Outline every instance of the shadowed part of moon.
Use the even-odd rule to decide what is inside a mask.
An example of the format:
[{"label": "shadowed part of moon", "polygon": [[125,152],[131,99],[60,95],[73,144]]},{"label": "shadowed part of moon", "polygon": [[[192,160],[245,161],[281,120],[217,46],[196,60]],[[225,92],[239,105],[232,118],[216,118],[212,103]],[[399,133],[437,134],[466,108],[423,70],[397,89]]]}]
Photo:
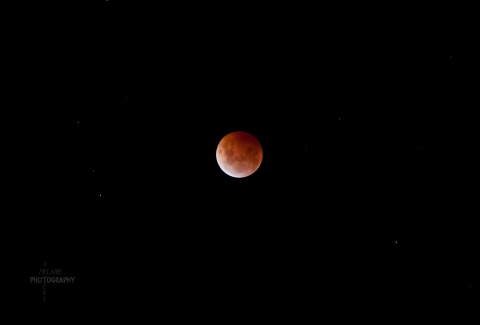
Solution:
[{"label": "shadowed part of moon", "polygon": [[216,156],[219,166],[227,175],[238,178],[246,177],[254,173],[260,166],[263,156],[263,152],[260,144],[254,136],[246,132],[238,131],[226,135],[220,142],[217,148]]}]

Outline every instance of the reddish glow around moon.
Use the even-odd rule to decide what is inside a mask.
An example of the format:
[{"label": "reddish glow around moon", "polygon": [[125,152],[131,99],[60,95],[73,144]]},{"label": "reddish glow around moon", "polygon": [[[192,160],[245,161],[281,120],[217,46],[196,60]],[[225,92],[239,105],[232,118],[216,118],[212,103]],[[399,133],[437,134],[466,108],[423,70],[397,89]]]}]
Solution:
[{"label": "reddish glow around moon", "polygon": [[237,131],[228,134],[222,138],[217,147],[216,154],[216,158],[219,165],[223,172],[232,177],[241,178],[252,175],[259,167],[263,158],[263,150],[258,140],[252,135],[246,132],[241,131]]}]

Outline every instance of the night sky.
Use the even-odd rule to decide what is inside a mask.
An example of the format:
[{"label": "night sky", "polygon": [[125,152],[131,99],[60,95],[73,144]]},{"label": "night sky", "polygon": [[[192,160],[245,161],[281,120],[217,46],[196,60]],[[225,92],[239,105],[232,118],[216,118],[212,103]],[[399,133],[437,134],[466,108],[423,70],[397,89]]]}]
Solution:
[{"label": "night sky", "polygon": [[[465,95],[474,87],[466,81],[471,57],[466,35],[468,21],[450,7],[404,8],[341,4],[310,7],[226,5],[222,6],[149,4],[110,0],[89,3],[37,4],[24,10],[27,25],[20,25],[13,63],[19,72],[11,84],[20,86],[18,108],[26,113],[28,106],[36,111],[28,116],[28,132],[21,134],[19,202],[16,227],[20,262],[15,268],[20,293],[15,301],[47,310],[46,317],[57,317],[59,308],[76,315],[99,309],[109,315],[153,315],[154,319],[167,322],[171,316],[184,321],[218,320],[225,324],[236,321],[289,319],[294,324],[311,317],[323,323],[407,324],[417,320],[450,318],[462,324],[471,317],[478,294],[478,273],[474,270],[478,233],[473,225],[477,215],[467,205],[475,196],[472,187],[473,148],[464,141],[474,133],[466,124],[473,118],[461,110],[475,108]],[[248,131],[260,141],[265,155],[259,170],[248,178],[236,179],[223,174],[215,159],[215,149],[222,136],[234,131]],[[42,302],[42,285],[29,283],[44,263],[76,278],[75,284],[47,284],[47,302]]]}]

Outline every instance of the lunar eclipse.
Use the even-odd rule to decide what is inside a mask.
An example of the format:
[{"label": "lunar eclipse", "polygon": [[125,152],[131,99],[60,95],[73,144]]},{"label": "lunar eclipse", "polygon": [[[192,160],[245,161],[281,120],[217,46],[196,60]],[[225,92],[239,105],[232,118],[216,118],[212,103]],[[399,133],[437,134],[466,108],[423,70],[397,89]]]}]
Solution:
[{"label": "lunar eclipse", "polygon": [[232,177],[239,178],[243,178],[252,175],[259,167],[263,158],[263,150],[258,140],[252,134],[242,131],[237,131],[228,134],[222,138],[217,147],[216,154],[216,158],[219,165],[223,172]]}]

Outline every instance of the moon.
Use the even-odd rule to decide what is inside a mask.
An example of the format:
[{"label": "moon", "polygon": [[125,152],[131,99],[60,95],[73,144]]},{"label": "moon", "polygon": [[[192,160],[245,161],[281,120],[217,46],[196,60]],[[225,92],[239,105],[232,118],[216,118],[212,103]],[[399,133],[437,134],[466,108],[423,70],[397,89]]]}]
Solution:
[{"label": "moon", "polygon": [[259,167],[263,158],[263,150],[258,140],[252,134],[242,131],[235,131],[224,136],[219,143],[216,152],[216,157],[218,164],[223,172],[232,177],[239,178],[243,178],[252,175]]}]

